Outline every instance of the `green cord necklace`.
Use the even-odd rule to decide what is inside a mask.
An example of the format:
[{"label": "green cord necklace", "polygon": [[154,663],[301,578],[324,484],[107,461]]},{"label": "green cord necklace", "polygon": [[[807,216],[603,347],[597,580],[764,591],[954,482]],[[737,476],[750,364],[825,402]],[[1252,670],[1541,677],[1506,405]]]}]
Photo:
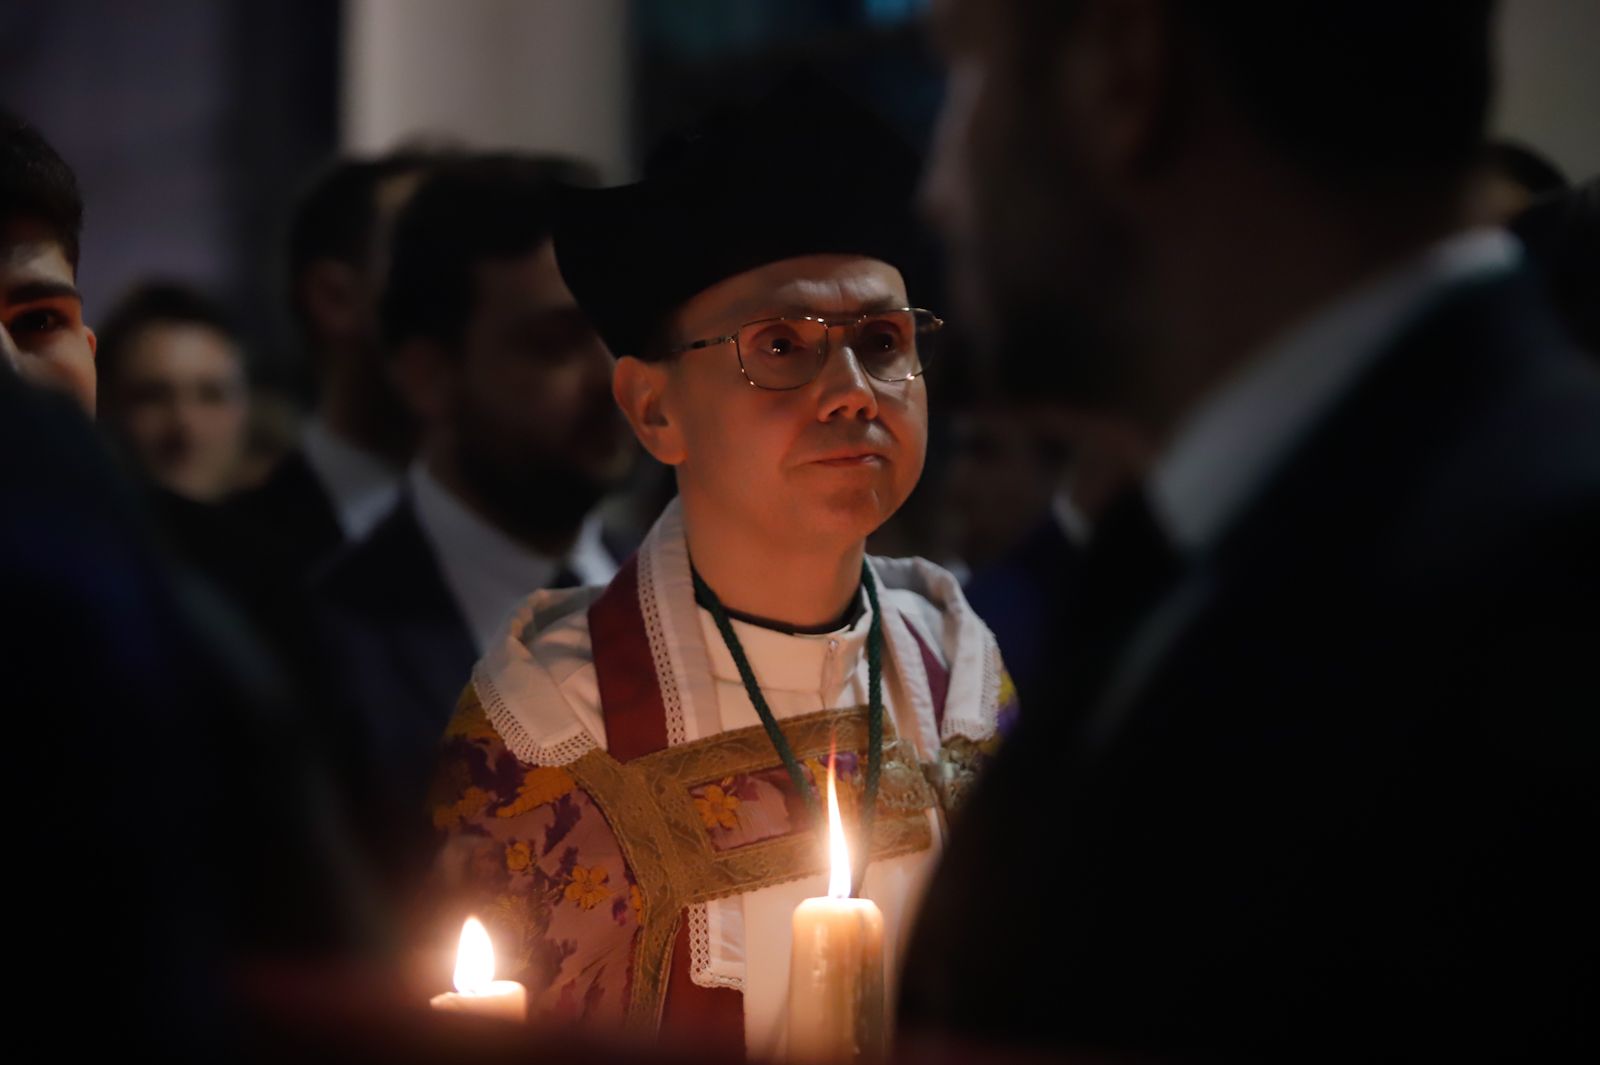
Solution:
[{"label": "green cord necklace", "polygon": [[[883,739],[882,660],[883,633],[876,584],[869,567],[863,562],[862,581],[871,611],[867,641],[869,703],[868,708],[868,760],[861,817],[861,844],[857,846],[856,874],[853,878],[853,889],[858,886],[867,861],[881,770]],[[814,818],[821,824],[823,815],[818,785],[810,786],[794,752],[763,696],[747,657],[723,605],[696,570],[691,567],[696,596],[709,610],[740,675],[748,696],[798,792]]]}]

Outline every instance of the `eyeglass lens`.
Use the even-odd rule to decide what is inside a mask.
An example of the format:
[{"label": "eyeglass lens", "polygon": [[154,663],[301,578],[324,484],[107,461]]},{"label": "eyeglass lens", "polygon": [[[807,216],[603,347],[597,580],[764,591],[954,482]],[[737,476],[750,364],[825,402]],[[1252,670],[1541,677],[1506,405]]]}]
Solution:
[{"label": "eyeglass lens", "polygon": [[[801,387],[815,378],[828,354],[830,327],[826,322],[810,318],[778,318],[749,323],[736,334],[741,361],[750,380],[761,388],[782,389]],[[862,368],[871,377],[886,382],[903,381],[922,373],[927,356],[927,341],[933,327],[934,317],[926,311],[894,310],[869,315],[835,327],[844,333],[843,343],[849,346]]]}]

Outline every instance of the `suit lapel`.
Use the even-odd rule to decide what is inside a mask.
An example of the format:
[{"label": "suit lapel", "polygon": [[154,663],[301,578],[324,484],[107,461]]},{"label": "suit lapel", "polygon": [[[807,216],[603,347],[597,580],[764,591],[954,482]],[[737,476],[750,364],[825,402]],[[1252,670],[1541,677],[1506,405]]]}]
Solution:
[{"label": "suit lapel", "polygon": [[1292,452],[1223,535],[1215,551],[1198,562],[1122,644],[1106,681],[1089,697],[1079,740],[1088,759],[1104,755],[1136,718],[1153,717],[1163,710],[1145,696],[1176,660],[1196,654],[1216,615],[1231,604],[1268,597],[1290,587],[1337,587],[1341,574],[1327,572],[1343,558],[1380,559],[1379,545],[1394,542],[1394,527],[1405,519],[1415,493],[1444,452],[1480,417],[1484,404],[1506,387],[1519,366],[1492,326],[1497,320],[1522,320],[1518,314],[1502,315],[1504,305],[1526,302],[1526,278],[1516,276],[1460,285],[1405,330],[1325,420]]},{"label": "suit lapel", "polygon": [[385,557],[380,573],[407,575],[395,588],[398,596],[387,627],[389,649],[396,674],[407,678],[420,697],[413,703],[421,714],[442,730],[476,659],[477,651],[467,626],[445,582],[438,561],[423,535],[409,497],[402,501],[385,532],[383,550]]}]

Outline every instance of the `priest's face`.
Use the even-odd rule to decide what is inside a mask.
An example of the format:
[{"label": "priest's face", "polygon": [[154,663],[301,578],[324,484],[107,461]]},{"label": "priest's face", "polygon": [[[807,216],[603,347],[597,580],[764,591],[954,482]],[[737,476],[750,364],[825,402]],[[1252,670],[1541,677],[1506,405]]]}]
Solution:
[{"label": "priest's face", "polygon": [[[826,546],[848,547],[869,535],[902,505],[922,473],[927,440],[927,399],[924,378],[887,383],[866,374],[857,356],[850,329],[829,329],[826,357],[811,382],[784,391],[756,388],[741,370],[739,347],[731,341],[684,352],[665,362],[661,408],[668,448],[657,456],[675,465],[685,506],[707,513],[767,542],[802,552]],[[781,316],[838,318],[908,306],[906,286],[898,270],[882,262],[855,256],[821,255],[782,260],[722,281],[686,303],[670,322],[673,346],[736,333],[746,323]]]}]

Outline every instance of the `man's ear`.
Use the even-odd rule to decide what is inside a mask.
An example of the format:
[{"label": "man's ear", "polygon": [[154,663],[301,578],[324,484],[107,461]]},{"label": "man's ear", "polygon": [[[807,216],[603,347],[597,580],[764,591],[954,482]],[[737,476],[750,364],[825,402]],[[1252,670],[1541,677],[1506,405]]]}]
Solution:
[{"label": "man's ear", "polygon": [[332,259],[318,259],[307,264],[299,278],[297,296],[306,316],[318,332],[341,337],[350,336],[365,329],[368,315],[364,286],[358,271],[351,265]]},{"label": "man's ear", "polygon": [[415,337],[400,344],[390,356],[389,377],[413,414],[424,424],[433,424],[445,419],[455,405],[458,379],[456,360],[443,345],[430,339]]},{"label": "man's ear", "polygon": [[624,356],[617,360],[613,373],[613,396],[643,447],[660,462],[674,466],[681,464],[686,456],[680,422],[671,412],[667,394],[670,375],[669,366],[664,362],[648,362],[632,356]]}]

